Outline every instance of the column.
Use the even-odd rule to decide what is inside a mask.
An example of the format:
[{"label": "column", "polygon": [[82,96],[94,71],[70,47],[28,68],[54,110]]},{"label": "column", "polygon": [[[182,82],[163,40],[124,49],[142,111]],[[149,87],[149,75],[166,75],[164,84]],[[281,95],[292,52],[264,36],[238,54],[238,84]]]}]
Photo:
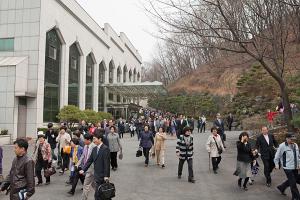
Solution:
[{"label": "column", "polygon": [[66,105],[68,105],[68,91],[69,73],[69,48],[68,46],[64,44],[61,48],[61,64],[60,71],[61,75],[60,80],[60,108],[61,108]]},{"label": "column", "polygon": [[80,76],[79,87],[79,108],[82,110],[86,109],[85,108],[85,101],[86,79],[86,58],[83,54],[83,56],[80,56],[80,71],[79,78]]},{"label": "column", "polygon": [[93,73],[94,73],[93,78],[93,110],[97,112],[98,112],[98,103],[99,99],[98,101],[99,85],[99,65],[95,64],[93,70],[94,68]]},{"label": "column", "polygon": [[107,87],[104,86],[104,112],[107,112],[107,107],[108,95],[108,91]]}]

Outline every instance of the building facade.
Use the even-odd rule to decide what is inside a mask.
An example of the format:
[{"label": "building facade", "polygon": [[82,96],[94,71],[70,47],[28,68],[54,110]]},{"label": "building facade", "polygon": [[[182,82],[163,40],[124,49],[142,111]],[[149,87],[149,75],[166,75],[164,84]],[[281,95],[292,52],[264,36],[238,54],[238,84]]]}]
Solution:
[{"label": "building facade", "polygon": [[105,85],[114,84],[139,83],[141,78],[141,67],[142,59],[138,52],[124,33],[117,34],[108,23],[101,28],[75,0],[0,0],[0,129],[7,129],[12,135],[12,139],[23,136],[35,137],[37,128],[48,122],[57,122],[56,116],[60,108],[66,105],[75,105],[82,109],[92,109],[96,111],[107,111],[107,104],[114,102],[133,102],[132,98],[128,99],[110,92]]}]

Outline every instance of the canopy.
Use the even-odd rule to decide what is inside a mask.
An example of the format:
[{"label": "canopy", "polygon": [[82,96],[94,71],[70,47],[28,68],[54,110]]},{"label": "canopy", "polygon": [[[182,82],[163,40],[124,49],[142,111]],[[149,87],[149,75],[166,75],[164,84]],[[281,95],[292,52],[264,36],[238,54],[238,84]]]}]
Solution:
[{"label": "canopy", "polygon": [[126,83],[106,84],[102,84],[101,86],[105,87],[111,92],[115,94],[118,94],[125,97],[137,97],[141,98],[154,97],[165,95],[167,95],[167,91],[161,82],[156,81],[152,82],[145,81],[147,82],[135,83]]}]

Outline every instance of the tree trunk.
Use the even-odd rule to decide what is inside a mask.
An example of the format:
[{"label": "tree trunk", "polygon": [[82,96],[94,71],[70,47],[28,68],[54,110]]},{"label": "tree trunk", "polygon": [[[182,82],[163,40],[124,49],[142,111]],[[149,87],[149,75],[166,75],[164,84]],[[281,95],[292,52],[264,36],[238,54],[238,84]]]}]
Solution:
[{"label": "tree trunk", "polygon": [[292,114],[290,104],[288,93],[287,89],[284,82],[283,82],[279,83],[279,84],[281,91],[282,98],[284,109],[284,119],[287,125],[288,131],[294,131],[294,127],[291,122],[292,120]]}]

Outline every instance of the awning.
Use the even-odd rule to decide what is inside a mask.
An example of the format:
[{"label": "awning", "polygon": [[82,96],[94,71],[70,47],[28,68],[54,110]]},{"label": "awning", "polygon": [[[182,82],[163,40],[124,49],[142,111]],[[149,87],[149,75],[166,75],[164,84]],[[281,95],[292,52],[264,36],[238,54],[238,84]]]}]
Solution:
[{"label": "awning", "polygon": [[109,92],[110,92],[114,94],[118,94],[124,97],[137,97],[141,98],[154,97],[165,95],[167,95],[167,91],[165,87],[164,87],[162,83],[157,81],[151,82],[145,81],[147,82],[135,83],[127,83],[107,84],[102,84],[101,86],[108,88]]}]

